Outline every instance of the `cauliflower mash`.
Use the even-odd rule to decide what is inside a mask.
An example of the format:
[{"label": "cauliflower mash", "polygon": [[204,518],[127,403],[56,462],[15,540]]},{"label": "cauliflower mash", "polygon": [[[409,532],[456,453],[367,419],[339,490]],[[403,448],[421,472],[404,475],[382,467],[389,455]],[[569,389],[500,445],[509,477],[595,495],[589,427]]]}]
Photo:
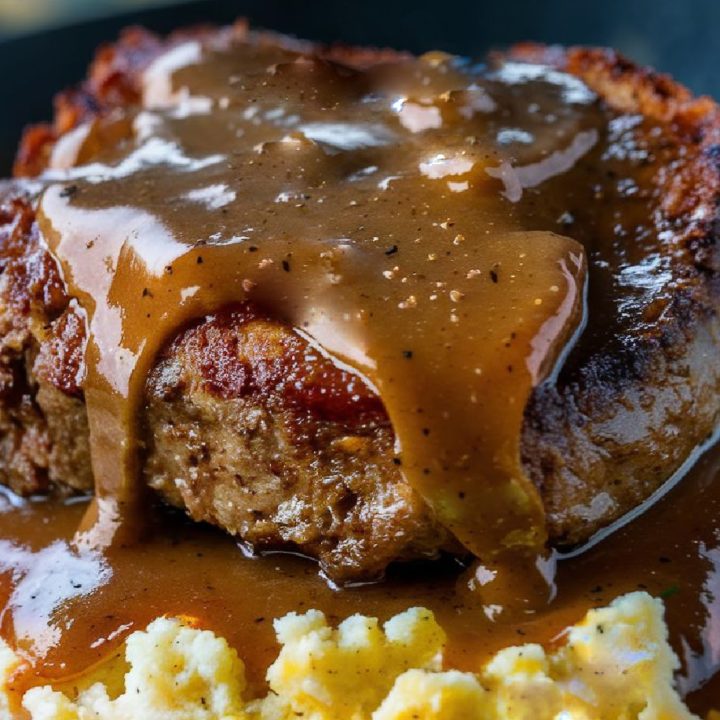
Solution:
[{"label": "cauliflower mash", "polygon": [[312,610],[302,615],[292,613],[274,621],[280,652],[266,674],[270,692],[263,698],[247,697],[243,662],[225,640],[208,631],[196,629],[176,618],[158,618],[143,631],[133,633],[126,642],[125,660],[103,670],[102,680],[75,692],[75,697],[49,686],[31,689],[22,697],[14,696],[8,683],[18,660],[7,646],[0,647],[0,715],[9,718],[22,707],[31,720],[385,720],[674,720],[693,718],[673,688],[673,672],[679,664],[668,643],[661,602],[640,591],[619,598],[608,607],[589,611],[583,621],[567,630],[564,644],[552,653],[535,644],[506,648],[476,673],[443,670],[444,632],[427,609],[412,608],[381,625],[376,619],[355,614],[333,629],[322,613]]}]

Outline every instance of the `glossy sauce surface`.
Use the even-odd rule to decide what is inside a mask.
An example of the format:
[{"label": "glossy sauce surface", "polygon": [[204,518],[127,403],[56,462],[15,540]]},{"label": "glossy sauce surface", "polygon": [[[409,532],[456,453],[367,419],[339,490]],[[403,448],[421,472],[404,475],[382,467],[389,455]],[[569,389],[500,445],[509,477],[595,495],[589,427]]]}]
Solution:
[{"label": "glossy sauce surface", "polygon": [[682,483],[644,515],[577,558],[558,561],[556,598],[546,607],[509,623],[491,621],[492,610],[467,588],[469,574],[456,565],[418,565],[392,569],[386,582],[333,592],[319,576],[313,562],[283,554],[245,558],[231,539],[208,527],[190,524],[178,515],[157,514],[154,534],[144,543],[103,553],[75,547],[71,540],[87,504],[62,505],[51,501],[14,503],[4,500],[0,514],[0,594],[5,606],[0,625],[3,634],[29,662],[16,677],[17,687],[65,681],[113,654],[127,634],[143,627],[161,613],[185,615],[226,637],[245,660],[252,688],[261,689],[266,668],[278,652],[271,620],[287,612],[319,607],[336,623],[354,612],[387,618],[414,605],[431,608],[448,634],[447,666],[473,670],[503,646],[528,642],[551,644],[564,627],[579,620],[589,607],[605,605],[620,594],[641,588],[664,599],[672,642],[683,663],[678,685],[696,712],[707,711],[720,696],[720,643],[717,595],[720,590],[720,446],[708,451]]},{"label": "glossy sauce surface", "polygon": [[[300,329],[337,359],[358,371],[378,392],[393,424],[402,472],[463,544],[486,562],[515,547],[541,548],[545,538],[542,502],[519,462],[523,412],[532,388],[546,376],[581,320],[585,266],[583,249],[575,240],[523,223],[506,208],[522,198],[523,191],[569,169],[598,142],[603,114],[591,109],[595,97],[575,80],[509,68],[494,79],[441,54],[360,70],[275,47],[244,43],[219,51],[191,42],[174,48],[145,71],[144,110],[91,129],[79,151],[93,158],[69,172],[72,182],[50,186],[40,202],[40,228],[61,265],[69,291],[87,313],[89,334],[84,384],[98,497],[132,503],[137,487],[137,417],[147,374],[161,346],[185,323],[229,303],[247,300]],[[538,118],[544,118],[544,103],[564,113],[550,128],[543,119],[529,122],[514,170],[497,136],[502,127],[488,118],[499,108],[511,109],[519,88],[538,104]]]}]

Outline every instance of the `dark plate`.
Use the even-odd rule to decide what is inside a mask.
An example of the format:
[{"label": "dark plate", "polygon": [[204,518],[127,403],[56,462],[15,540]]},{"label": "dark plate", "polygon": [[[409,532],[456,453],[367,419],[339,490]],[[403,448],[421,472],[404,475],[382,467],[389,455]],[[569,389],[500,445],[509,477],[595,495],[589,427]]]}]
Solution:
[{"label": "dark plate", "polygon": [[467,55],[480,56],[490,48],[528,39],[569,44],[599,44],[617,47],[640,61],[669,72],[696,91],[720,96],[720,42],[716,41],[720,20],[720,3],[712,0],[603,0],[589,3],[572,0],[515,0],[509,3],[496,0],[445,0],[436,3],[419,0],[207,0],[149,11],[120,15],[0,42],[0,76],[2,84],[0,107],[0,176],[7,175],[22,125],[49,117],[52,94],[82,77],[96,47],[103,41],[112,40],[124,25],[139,23],[163,33],[181,25],[203,22],[226,23],[239,16],[247,16],[254,24],[318,40],[395,47],[418,51],[436,48]]}]

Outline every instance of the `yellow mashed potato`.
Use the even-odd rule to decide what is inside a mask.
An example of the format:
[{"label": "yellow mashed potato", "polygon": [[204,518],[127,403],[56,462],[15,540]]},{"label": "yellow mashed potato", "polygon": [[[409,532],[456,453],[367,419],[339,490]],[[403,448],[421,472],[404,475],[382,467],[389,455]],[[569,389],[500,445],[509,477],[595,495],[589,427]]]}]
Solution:
[{"label": "yellow mashed potato", "polygon": [[567,642],[552,654],[535,644],[506,648],[476,673],[441,670],[445,634],[428,610],[413,608],[380,625],[376,619],[355,615],[333,628],[319,611],[287,615],[274,623],[281,650],[266,674],[270,691],[264,699],[247,697],[243,662],[225,640],[208,631],[197,630],[174,618],[158,618],[145,631],[132,633],[125,644],[125,662],[119,663],[72,696],[50,687],[33,688],[21,698],[13,696],[7,683],[18,660],[7,646],[0,646],[0,718],[13,717],[13,709],[22,707],[32,720],[366,720],[667,720],[693,718],[673,688],[673,672],[679,664],[668,643],[662,604],[643,592],[621,597],[608,607],[590,611],[583,621],[567,630]]}]

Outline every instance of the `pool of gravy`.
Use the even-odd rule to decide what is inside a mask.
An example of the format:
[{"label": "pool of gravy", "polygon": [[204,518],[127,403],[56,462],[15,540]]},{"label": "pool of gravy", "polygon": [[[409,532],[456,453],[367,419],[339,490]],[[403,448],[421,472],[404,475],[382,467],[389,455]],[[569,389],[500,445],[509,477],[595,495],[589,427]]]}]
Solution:
[{"label": "pool of gravy", "polygon": [[261,692],[266,669],[278,651],[271,620],[288,612],[319,608],[335,623],[355,612],[385,619],[412,606],[430,607],[448,634],[446,666],[475,671],[493,653],[510,644],[539,642],[551,647],[566,626],[579,620],[588,608],[605,605],[622,593],[642,589],[664,600],[672,642],[684,665],[678,676],[679,687],[694,711],[705,712],[720,696],[720,608],[716,599],[720,589],[720,445],[707,451],[682,481],[646,513],[575,558],[558,560],[556,597],[546,606],[510,622],[494,621],[481,599],[467,589],[469,571],[452,562],[391,568],[384,582],[334,591],[318,574],[315,562],[286,554],[246,557],[232,539],[209,527],[188,522],[181,515],[158,509],[155,515],[155,531],[144,543],[98,551],[74,547],[71,540],[86,507],[86,502],[21,501],[6,495],[0,513],[0,594],[3,604],[0,631],[27,661],[15,678],[15,687],[24,688],[40,683],[67,683],[84,670],[112,656],[130,632],[143,628],[160,614],[183,615],[227,638],[245,661],[252,689]]}]

